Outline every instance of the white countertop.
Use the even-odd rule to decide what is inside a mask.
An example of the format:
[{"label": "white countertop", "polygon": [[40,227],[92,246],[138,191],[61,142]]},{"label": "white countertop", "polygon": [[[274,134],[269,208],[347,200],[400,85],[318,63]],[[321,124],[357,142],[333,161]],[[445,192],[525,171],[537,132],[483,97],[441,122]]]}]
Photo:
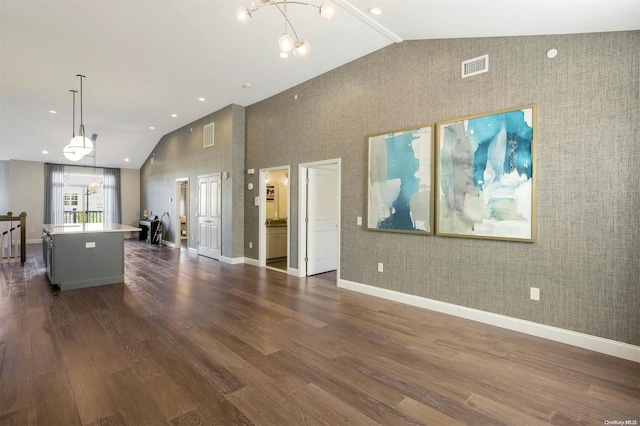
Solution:
[{"label": "white countertop", "polygon": [[72,234],[79,233],[90,233],[113,232],[122,232],[141,231],[141,228],[118,224],[87,223],[89,224],[67,224],[61,225],[43,224],[43,231],[51,235]]}]

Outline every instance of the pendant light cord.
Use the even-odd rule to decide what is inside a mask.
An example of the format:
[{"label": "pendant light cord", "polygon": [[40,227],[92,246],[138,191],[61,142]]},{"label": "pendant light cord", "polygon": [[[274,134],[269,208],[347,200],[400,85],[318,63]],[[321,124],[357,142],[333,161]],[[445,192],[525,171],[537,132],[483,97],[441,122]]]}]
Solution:
[{"label": "pendant light cord", "polygon": [[78,92],[75,90],[70,90],[70,93],[71,91],[73,96],[72,122],[72,140],[75,136],[75,94]]},{"label": "pendant light cord", "polygon": [[86,79],[86,77],[82,75],[78,75],[76,76],[80,78],[80,125],[79,132],[81,137],[82,135],[83,139],[83,147],[86,148],[85,143],[85,132],[83,122],[83,89],[82,82],[85,77]]}]

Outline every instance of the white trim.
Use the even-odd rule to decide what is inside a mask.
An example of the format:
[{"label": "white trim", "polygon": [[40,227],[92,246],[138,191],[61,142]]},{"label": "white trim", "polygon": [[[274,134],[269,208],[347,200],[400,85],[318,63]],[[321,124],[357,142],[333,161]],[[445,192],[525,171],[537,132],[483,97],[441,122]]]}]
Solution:
[{"label": "white trim", "polygon": [[[263,168],[259,169],[259,217],[258,221],[259,229],[259,235],[258,242],[259,246],[258,251],[259,262],[258,266],[262,267],[266,267],[267,263],[266,244],[267,246],[266,227],[266,183],[267,173],[271,171],[280,171],[285,170],[290,182],[291,180],[291,165],[284,165],[282,166]],[[290,185],[287,185],[287,210],[286,214],[287,222],[287,266],[291,264],[290,253],[291,249],[290,247],[291,225],[289,221],[291,209],[291,196]]]},{"label": "white trim", "polygon": [[251,258],[245,257],[243,259],[243,263],[258,267],[260,267],[260,263],[259,260]]},{"label": "white trim", "polygon": [[168,240],[163,240],[162,239],[161,244],[171,248],[176,248],[175,243]]},{"label": "white trim", "polygon": [[190,231],[189,227],[190,223],[189,219],[190,213],[189,204],[190,194],[189,196],[190,185],[190,181],[188,177],[181,178],[177,178],[175,181],[175,188],[176,192],[175,197],[175,208],[174,229],[177,229],[174,233],[175,242],[174,243],[176,248],[180,248],[182,243],[181,227],[180,216],[180,207],[181,187],[183,182],[186,182],[186,199],[185,201],[186,205],[187,237],[187,242],[189,241],[188,236],[190,235]]},{"label": "white trim", "polygon": [[245,258],[241,257],[232,258],[224,256],[220,256],[220,262],[233,265],[244,263]]},{"label": "white trim", "polygon": [[363,284],[346,280],[338,279],[338,287],[393,301],[402,303],[447,314],[523,333],[617,357],[640,363],[640,347],[622,342],[612,340],[551,326],[462,306]]},{"label": "white trim", "polygon": [[399,43],[403,41],[401,37],[394,33],[390,30],[379,23],[364,12],[359,9],[346,0],[334,0],[341,8],[349,13],[359,20],[373,29],[377,31],[382,35],[395,43]]},{"label": "white trim", "polygon": [[287,273],[288,275],[292,275],[293,276],[298,277],[299,272],[297,268],[295,268],[289,267]]}]

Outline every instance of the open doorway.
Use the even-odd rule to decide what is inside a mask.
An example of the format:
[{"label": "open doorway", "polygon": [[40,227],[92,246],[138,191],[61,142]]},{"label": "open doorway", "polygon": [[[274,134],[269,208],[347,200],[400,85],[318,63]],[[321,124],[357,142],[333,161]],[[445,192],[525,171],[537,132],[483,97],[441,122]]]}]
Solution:
[{"label": "open doorway", "polygon": [[175,197],[176,203],[176,209],[174,229],[176,230],[174,243],[176,248],[188,250],[189,246],[189,178],[176,179],[176,193]]},{"label": "open doorway", "polygon": [[341,189],[341,159],[333,159],[318,162],[299,164],[300,183],[299,188],[299,223],[298,254],[299,276],[307,276],[327,273],[335,271],[336,283],[340,278],[340,211]]},{"label": "open doorway", "polygon": [[290,198],[289,187],[289,180],[290,166],[282,166],[260,170],[260,209],[259,213],[260,227],[259,260],[261,266],[287,273],[289,269],[289,240],[290,236],[289,215],[289,202]]}]

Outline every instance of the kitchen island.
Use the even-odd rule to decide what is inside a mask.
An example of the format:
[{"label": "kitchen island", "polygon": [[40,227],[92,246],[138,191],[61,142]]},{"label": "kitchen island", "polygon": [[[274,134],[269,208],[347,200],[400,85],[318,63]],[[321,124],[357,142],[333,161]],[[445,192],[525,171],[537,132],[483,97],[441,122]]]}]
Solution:
[{"label": "kitchen island", "polygon": [[43,225],[43,254],[50,283],[59,286],[61,291],[110,284],[124,282],[124,237],[125,233],[142,230],[139,228],[118,224],[89,223],[87,224]]}]

